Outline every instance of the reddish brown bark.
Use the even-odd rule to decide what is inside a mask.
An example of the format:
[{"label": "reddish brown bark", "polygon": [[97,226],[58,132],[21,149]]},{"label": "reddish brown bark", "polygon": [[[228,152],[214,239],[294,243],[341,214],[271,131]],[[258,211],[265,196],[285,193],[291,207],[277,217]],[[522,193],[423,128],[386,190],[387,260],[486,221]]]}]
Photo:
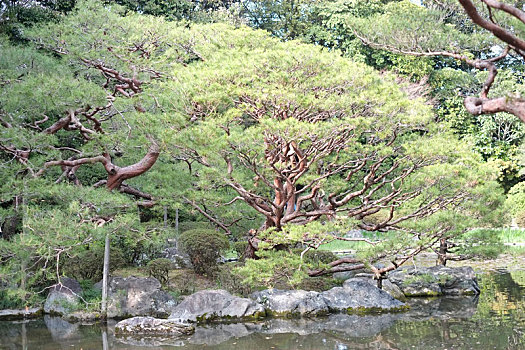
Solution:
[{"label": "reddish brown bark", "polygon": [[119,188],[126,179],[132,178],[141,175],[150,169],[155,163],[160,153],[158,145],[154,142],[149,148],[147,153],[139,162],[122,168],[116,165],[112,162],[110,157],[107,153],[102,155],[93,157],[76,159],[77,160],[64,160],[50,161],[45,163],[43,168],[36,173],[36,176],[41,176],[47,168],[54,166],[76,167],[87,164],[100,163],[103,165],[108,175],[106,186],[109,191]]},{"label": "reddish brown bark", "polygon": [[[500,26],[494,22],[484,19],[479,13],[473,2],[469,0],[458,0],[461,5],[464,9],[466,13],[474,23],[489,31],[502,41],[508,44],[513,48],[525,51],[525,41],[519,38],[509,31]],[[497,1],[489,0],[482,0],[486,5],[491,8],[502,10],[512,15],[524,23],[525,17],[524,13],[515,7],[508,4],[504,4]]]},{"label": "reddish brown bark", "polygon": [[513,97],[501,97],[489,99],[490,98],[480,98],[471,96],[464,99],[464,105],[468,112],[474,115],[490,114],[500,112],[506,112],[515,115],[523,122],[525,122],[525,99]]}]

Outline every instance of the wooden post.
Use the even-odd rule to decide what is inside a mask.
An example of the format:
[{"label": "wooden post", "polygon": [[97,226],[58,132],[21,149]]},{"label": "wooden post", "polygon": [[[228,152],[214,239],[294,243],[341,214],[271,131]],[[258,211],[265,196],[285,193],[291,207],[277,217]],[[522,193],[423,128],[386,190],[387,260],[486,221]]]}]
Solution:
[{"label": "wooden post", "polygon": [[164,221],[164,226],[166,229],[167,225],[167,207],[165,206],[163,207],[164,211],[164,217],[163,215]]},{"label": "wooden post", "polygon": [[446,266],[448,249],[448,243],[446,239],[447,238],[444,238],[440,239],[440,245],[437,262],[436,261],[436,265],[439,265]]},{"label": "wooden post", "polygon": [[175,225],[176,233],[179,233],[179,210],[177,207],[176,212]]},{"label": "wooden post", "polygon": [[102,294],[101,311],[105,316],[107,313],[107,306],[108,284],[109,267],[110,259],[110,242],[109,231],[106,235],[105,242],[104,258],[103,267],[103,275],[102,290]]}]

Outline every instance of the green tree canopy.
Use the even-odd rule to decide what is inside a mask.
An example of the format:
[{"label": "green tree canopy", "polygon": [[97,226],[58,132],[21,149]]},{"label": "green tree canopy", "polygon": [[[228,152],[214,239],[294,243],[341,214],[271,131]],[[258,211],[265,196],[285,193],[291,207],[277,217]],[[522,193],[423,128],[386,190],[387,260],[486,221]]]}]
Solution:
[{"label": "green tree canopy", "polygon": [[[373,242],[363,261],[372,262],[389,255],[396,262],[385,269],[394,268],[414,254],[434,246],[438,241],[464,233],[469,227],[494,220],[500,198],[493,169],[452,134],[446,125],[435,124],[430,108],[410,84],[314,46],[294,41],[282,42],[261,31],[221,23],[184,25],[157,17],[125,12],[122,7],[84,0],[67,15],[56,21],[24,28],[23,35],[28,44],[18,47],[1,37],[0,81],[3,87],[0,97],[0,149],[6,176],[2,184],[2,207],[10,211],[24,210],[23,239],[37,223],[39,235],[44,237],[44,226],[55,220],[62,237],[83,232],[90,240],[89,225],[130,229],[152,239],[156,231],[140,220],[135,208],[187,205],[228,234],[251,230],[250,246],[254,249],[269,249],[297,242],[314,248],[333,239],[342,239],[349,229],[392,232],[379,242]],[[37,204],[49,191],[62,191],[66,198],[45,206]],[[24,257],[28,267],[40,257],[32,255]],[[55,253],[58,242],[42,244]],[[4,258],[15,262],[17,257],[5,252]],[[74,186],[81,186],[82,192],[74,193]]]}]

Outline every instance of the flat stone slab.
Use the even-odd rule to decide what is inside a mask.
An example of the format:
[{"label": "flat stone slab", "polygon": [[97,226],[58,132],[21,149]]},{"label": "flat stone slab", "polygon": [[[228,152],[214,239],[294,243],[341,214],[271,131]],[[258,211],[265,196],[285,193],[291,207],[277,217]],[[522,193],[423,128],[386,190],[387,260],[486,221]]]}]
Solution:
[{"label": "flat stone slab", "polygon": [[0,320],[14,320],[31,318],[35,318],[41,316],[44,310],[40,307],[35,308],[21,309],[8,309],[0,310]]},{"label": "flat stone slab", "polygon": [[133,317],[119,322],[115,327],[115,333],[120,334],[129,335],[127,334],[136,335],[140,334],[143,335],[164,335],[177,336],[190,335],[194,333],[195,327],[175,321],[176,320],[159,319],[151,317]]},{"label": "flat stone slab", "polygon": [[77,311],[61,316],[68,321],[75,322],[90,322],[103,319],[105,317],[99,312]]}]

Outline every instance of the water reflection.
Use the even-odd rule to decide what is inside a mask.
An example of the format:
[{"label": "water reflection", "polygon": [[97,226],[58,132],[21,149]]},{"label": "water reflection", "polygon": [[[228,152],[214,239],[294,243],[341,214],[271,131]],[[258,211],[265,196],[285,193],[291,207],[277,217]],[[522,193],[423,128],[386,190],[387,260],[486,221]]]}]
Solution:
[{"label": "water reflection", "polygon": [[114,322],[107,325],[90,325],[72,324],[59,318],[46,317],[34,321],[0,323],[0,349],[145,349],[202,349],[300,349],[450,349],[525,349],[525,273],[484,275],[480,282],[482,293],[480,297],[463,297],[423,299],[410,299],[411,309],[406,313],[360,316],[339,314],[320,319],[273,319],[255,323],[220,324],[212,326],[198,327],[194,335],[182,338],[144,337],[115,337],[113,332]]}]

